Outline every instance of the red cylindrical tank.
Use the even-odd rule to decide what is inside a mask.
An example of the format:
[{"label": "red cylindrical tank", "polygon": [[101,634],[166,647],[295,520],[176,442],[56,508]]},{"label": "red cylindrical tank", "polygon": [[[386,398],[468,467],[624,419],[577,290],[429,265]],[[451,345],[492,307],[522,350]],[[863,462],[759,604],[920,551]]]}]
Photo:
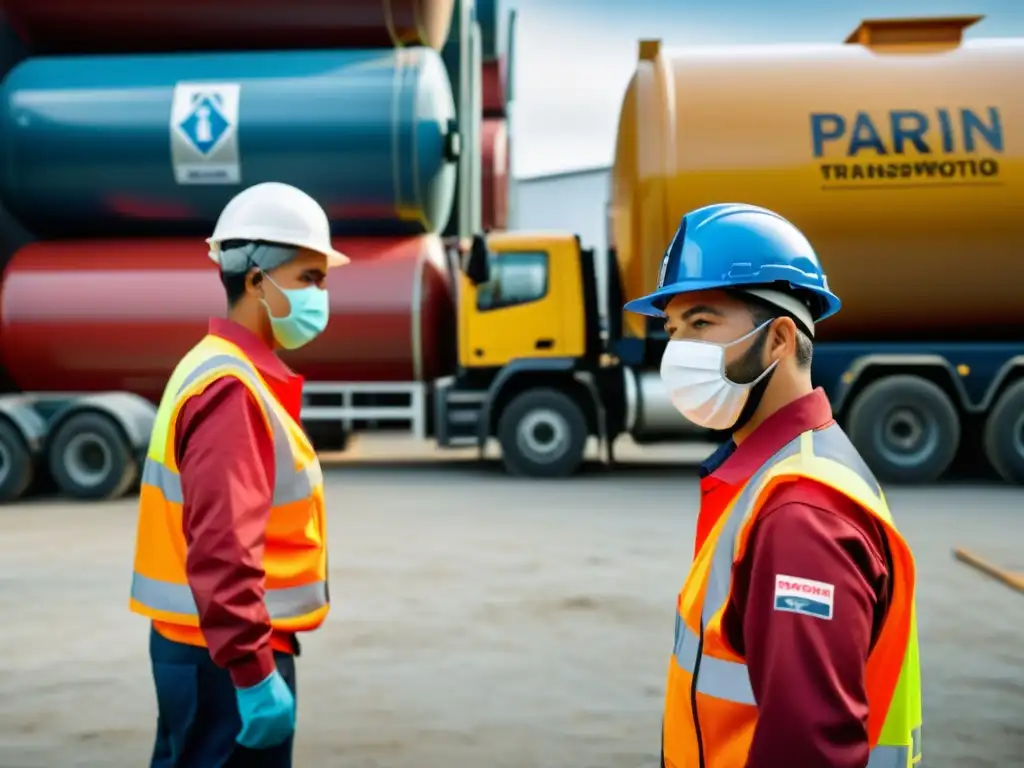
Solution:
[{"label": "red cylindrical tank", "polygon": [[36,53],[90,53],[179,52],[189,50],[274,50],[337,47],[373,48],[401,45],[426,45],[440,50],[448,35],[455,0],[237,0],[6,0],[5,11],[28,38]]},{"label": "red cylindrical tank", "polygon": [[505,60],[502,58],[483,62],[482,67],[482,91],[483,111],[484,117],[506,117],[506,81]]},{"label": "red cylindrical tank", "polygon": [[481,205],[482,225],[485,230],[502,230],[507,228],[509,171],[508,133],[506,120],[497,118],[485,118],[482,122],[482,180]]},{"label": "red cylindrical tank", "polygon": [[[225,301],[215,265],[207,258],[203,244],[192,239],[32,243],[20,250],[8,264],[0,291],[0,359],[13,382],[23,391],[129,391],[157,401],[176,362],[205,334],[208,316],[224,315]],[[311,381],[390,381],[427,380],[451,373],[454,368],[455,316],[452,282],[443,245],[435,234],[420,237],[340,240],[335,245],[353,259],[351,265],[332,271],[329,278],[332,316],[326,333],[305,348],[287,355],[286,361]]]}]

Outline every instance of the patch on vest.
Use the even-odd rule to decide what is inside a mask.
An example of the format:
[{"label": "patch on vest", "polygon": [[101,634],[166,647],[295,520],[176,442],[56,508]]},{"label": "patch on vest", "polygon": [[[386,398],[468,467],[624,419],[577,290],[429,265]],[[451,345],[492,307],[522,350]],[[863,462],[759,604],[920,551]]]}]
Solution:
[{"label": "patch on vest", "polygon": [[830,620],[833,616],[834,594],[835,588],[833,584],[785,575],[776,574],[774,605],[775,610],[796,613]]}]

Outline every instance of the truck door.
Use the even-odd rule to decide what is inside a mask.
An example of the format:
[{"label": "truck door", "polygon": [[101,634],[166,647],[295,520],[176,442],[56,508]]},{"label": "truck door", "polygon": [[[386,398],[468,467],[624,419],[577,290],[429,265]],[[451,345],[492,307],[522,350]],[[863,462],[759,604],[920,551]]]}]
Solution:
[{"label": "truck door", "polygon": [[468,367],[500,367],[517,358],[559,357],[565,355],[562,322],[563,313],[557,290],[550,277],[550,256],[548,251],[539,250],[508,250],[492,252],[489,265],[490,281],[476,287],[475,308],[470,308],[465,329],[467,345],[462,364]]}]

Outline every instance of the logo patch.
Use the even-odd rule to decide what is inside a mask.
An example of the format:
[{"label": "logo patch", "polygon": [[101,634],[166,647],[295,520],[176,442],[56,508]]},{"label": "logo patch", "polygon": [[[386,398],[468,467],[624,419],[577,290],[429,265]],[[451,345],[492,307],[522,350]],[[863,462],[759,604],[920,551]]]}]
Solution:
[{"label": "logo patch", "polygon": [[833,618],[834,596],[835,588],[833,584],[780,574],[776,574],[774,605],[775,610],[801,614],[828,620]]}]

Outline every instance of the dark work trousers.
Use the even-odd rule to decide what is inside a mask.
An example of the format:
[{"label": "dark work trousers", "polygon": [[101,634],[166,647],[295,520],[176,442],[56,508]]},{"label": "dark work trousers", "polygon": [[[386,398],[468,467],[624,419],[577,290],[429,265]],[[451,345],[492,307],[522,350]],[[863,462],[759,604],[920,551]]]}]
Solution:
[{"label": "dark work trousers", "polygon": [[[214,664],[207,649],[169,641],[152,628],[150,639],[150,655],[158,705],[157,735],[150,768],[291,768],[293,738],[278,747],[261,750],[246,749],[235,742],[241,726],[234,685],[228,672]],[[294,656],[275,652],[276,666],[294,694],[296,689]]]}]

